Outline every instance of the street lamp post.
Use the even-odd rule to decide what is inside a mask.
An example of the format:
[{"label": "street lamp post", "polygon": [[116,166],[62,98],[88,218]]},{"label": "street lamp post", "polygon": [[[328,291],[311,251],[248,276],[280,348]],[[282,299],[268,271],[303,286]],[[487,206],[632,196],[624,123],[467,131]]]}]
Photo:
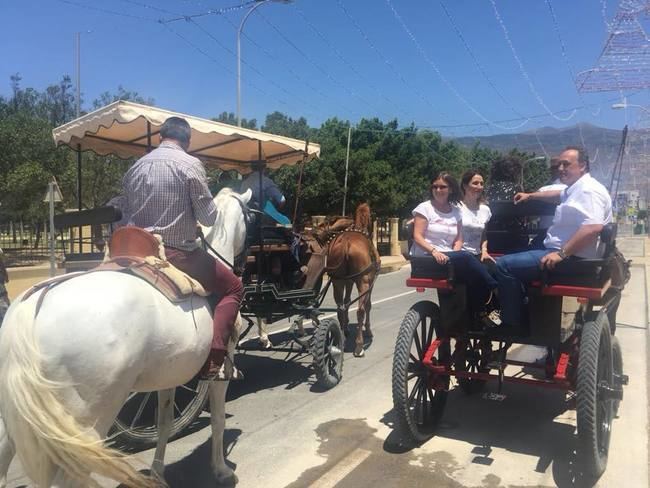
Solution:
[{"label": "street lamp post", "polygon": [[241,21],[237,31],[237,111],[236,115],[237,117],[237,125],[241,128],[241,34],[246,21],[255,10],[264,4],[271,2],[290,3],[291,0],[257,0],[255,4],[247,11]]}]

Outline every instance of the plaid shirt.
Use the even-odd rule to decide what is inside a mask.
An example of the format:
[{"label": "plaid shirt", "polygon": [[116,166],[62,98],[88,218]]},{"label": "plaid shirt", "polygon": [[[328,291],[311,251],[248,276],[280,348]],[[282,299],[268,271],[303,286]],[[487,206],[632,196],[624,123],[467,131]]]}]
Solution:
[{"label": "plaid shirt", "polygon": [[187,154],[181,147],[168,141],[163,141],[160,146],[138,160],[126,173],[123,180],[123,203],[124,221],[128,224],[144,228],[162,236],[165,245],[183,250],[195,250],[198,246],[196,235],[197,221],[206,226],[214,225],[217,210],[207,185],[206,173],[200,160]]}]

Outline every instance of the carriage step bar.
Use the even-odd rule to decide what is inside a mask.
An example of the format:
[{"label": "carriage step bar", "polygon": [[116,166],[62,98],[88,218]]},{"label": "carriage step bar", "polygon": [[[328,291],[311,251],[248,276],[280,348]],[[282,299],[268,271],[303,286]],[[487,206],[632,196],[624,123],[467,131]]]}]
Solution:
[{"label": "carriage step bar", "polygon": [[621,401],[623,398],[623,389],[621,385],[610,386],[605,382],[601,382],[598,386],[598,398],[604,400],[610,400]]}]

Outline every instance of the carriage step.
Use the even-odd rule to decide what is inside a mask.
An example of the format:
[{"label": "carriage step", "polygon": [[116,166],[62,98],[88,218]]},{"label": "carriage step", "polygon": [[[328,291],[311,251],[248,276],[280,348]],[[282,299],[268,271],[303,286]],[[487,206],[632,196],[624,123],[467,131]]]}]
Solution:
[{"label": "carriage step", "polygon": [[608,386],[605,382],[601,382],[598,387],[598,398],[604,400],[617,400],[619,401],[623,399],[623,390],[621,386]]},{"label": "carriage step", "polygon": [[619,385],[623,386],[628,385],[629,379],[628,375],[622,374],[614,374],[613,377],[615,385]]}]

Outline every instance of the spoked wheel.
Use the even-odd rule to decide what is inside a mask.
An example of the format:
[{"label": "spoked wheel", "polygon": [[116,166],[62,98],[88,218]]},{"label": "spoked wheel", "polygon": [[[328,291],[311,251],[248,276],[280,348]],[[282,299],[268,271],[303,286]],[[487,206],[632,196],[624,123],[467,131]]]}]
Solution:
[{"label": "spoked wheel", "polygon": [[606,467],[607,463],[614,406],[614,399],[612,395],[613,379],[612,345],[609,325],[606,315],[601,314],[593,321],[586,322],[582,329],[577,370],[577,405],[578,459],[582,466],[584,475],[594,480],[601,476]]},{"label": "spoked wheel", "polygon": [[[421,301],[412,306],[403,320],[398,334],[394,354],[392,376],[392,392],[394,408],[402,434],[409,440],[419,443],[432,437],[443,412],[447,398],[450,380],[449,375],[436,375],[423,365],[424,356],[431,343],[438,338],[436,331],[439,321],[439,307],[430,301]],[[441,356],[448,359],[450,355],[449,342],[444,340],[432,358],[433,364],[440,363]]]},{"label": "spoked wheel", "polygon": [[[624,376],[623,361],[622,352],[620,344],[617,337],[611,337],[612,349],[612,356],[614,380],[614,383],[620,387],[627,383],[627,377]],[[620,403],[620,400],[617,399],[613,401],[613,415],[617,417]]]},{"label": "spoked wheel", "polygon": [[333,318],[329,318],[321,321],[315,324],[315,332],[313,337],[312,346],[313,364],[318,384],[327,390],[332,388],[340,382],[342,377],[343,360],[343,356],[345,341],[344,335],[337,320]]},{"label": "spoked wheel", "polygon": [[[457,342],[455,356],[455,369],[458,371],[463,371],[471,373],[487,373],[491,370],[488,366],[492,349],[492,343],[488,340],[471,338],[465,339],[461,343]],[[462,378],[458,377],[458,382],[460,387],[466,394],[470,394],[480,392],[486,384],[486,380],[470,378]]]},{"label": "spoked wheel", "polygon": [[[158,440],[157,416],[158,404],[157,392],[137,393],[133,391],[129,396],[113,425],[112,432],[117,435],[116,439],[128,445],[139,448],[154,447]],[[176,388],[173,412],[174,417],[170,436],[170,440],[178,436],[181,432],[195,421],[203,410],[207,400],[209,384],[194,379],[189,382]]]}]

